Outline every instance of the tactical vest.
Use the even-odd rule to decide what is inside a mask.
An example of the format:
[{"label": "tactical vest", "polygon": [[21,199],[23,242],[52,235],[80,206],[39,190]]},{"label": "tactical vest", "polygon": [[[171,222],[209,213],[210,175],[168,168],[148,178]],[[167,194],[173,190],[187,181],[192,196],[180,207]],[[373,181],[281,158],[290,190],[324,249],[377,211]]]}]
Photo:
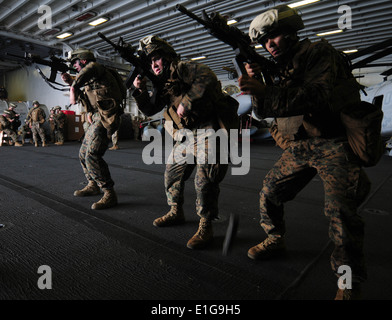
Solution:
[{"label": "tactical vest", "polygon": [[30,117],[33,122],[37,122],[41,123],[45,122],[45,118],[43,110],[39,107],[36,108],[31,110]]}]

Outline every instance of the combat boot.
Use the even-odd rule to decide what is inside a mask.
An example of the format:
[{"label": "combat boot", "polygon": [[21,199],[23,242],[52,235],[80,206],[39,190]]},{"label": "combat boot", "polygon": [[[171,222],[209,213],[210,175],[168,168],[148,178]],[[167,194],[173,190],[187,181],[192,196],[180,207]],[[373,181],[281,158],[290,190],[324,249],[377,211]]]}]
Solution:
[{"label": "combat boot", "polygon": [[200,249],[204,248],[213,241],[213,233],[211,220],[209,220],[205,218],[201,218],[199,223],[199,227],[197,231],[193,237],[188,241],[187,246],[188,248],[193,249]]},{"label": "combat boot", "polygon": [[42,143],[42,147],[47,147],[48,146],[45,141],[43,142]]},{"label": "combat boot", "polygon": [[74,196],[81,197],[88,196],[99,195],[100,193],[100,189],[98,185],[93,181],[89,181],[88,185],[82,189],[81,190],[77,190],[74,192]]},{"label": "combat boot", "polygon": [[14,145],[16,147],[20,147],[24,145],[16,141]]},{"label": "combat boot", "polygon": [[104,189],[104,194],[102,198],[91,206],[91,209],[96,210],[106,209],[112,207],[116,206],[118,202],[117,201],[117,197],[115,192],[114,189]]},{"label": "combat boot", "polygon": [[119,149],[118,145],[115,145],[110,148],[108,149],[111,150],[118,150]]},{"label": "combat boot", "polygon": [[157,227],[162,227],[181,224],[185,222],[184,213],[182,207],[176,206],[172,206],[170,211],[162,217],[158,218],[153,221],[153,225]]},{"label": "combat boot", "polygon": [[38,147],[38,142],[34,142],[35,147]]},{"label": "combat boot", "polygon": [[276,254],[283,253],[285,250],[285,243],[283,238],[282,237],[278,237],[268,236],[264,241],[253,247],[248,250],[248,257],[255,260],[256,259],[261,259],[268,258]]}]

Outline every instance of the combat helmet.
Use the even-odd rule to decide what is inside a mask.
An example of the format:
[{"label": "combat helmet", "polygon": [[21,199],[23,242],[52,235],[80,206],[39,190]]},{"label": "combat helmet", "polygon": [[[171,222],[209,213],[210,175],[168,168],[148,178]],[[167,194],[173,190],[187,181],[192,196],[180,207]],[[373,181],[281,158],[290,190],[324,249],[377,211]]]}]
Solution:
[{"label": "combat helmet", "polygon": [[11,108],[15,108],[18,106],[14,103],[9,103],[8,107]]},{"label": "combat helmet", "polygon": [[11,111],[6,109],[6,110],[3,111],[4,116],[5,115],[9,115],[10,117],[12,115]]},{"label": "combat helmet", "polygon": [[286,5],[279,5],[259,15],[251,22],[249,30],[249,35],[252,41],[262,44],[266,41],[269,36],[277,32],[296,32],[304,28],[304,25],[302,19],[298,13],[296,9],[291,8]]},{"label": "combat helmet", "polygon": [[40,103],[36,100],[35,99],[32,103],[33,107],[35,105],[40,105]]},{"label": "combat helmet", "polygon": [[95,57],[92,51],[89,50],[84,48],[79,48],[75,50],[74,50],[69,53],[69,57],[68,60],[72,65],[77,59],[84,60],[90,60],[95,61]]},{"label": "combat helmet", "polygon": [[139,41],[139,52],[142,52],[146,57],[150,57],[152,53],[159,51],[161,51],[165,54],[174,58],[176,58],[177,54],[171,44],[155,35],[151,35],[143,38]]}]

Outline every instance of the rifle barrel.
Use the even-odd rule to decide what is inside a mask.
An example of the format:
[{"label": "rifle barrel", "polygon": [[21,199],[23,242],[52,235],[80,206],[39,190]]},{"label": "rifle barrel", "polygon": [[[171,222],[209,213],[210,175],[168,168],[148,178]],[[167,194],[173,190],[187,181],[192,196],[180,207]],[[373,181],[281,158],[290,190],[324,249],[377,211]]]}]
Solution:
[{"label": "rifle barrel", "polygon": [[97,33],[99,37],[111,45],[115,48],[117,48],[117,45],[113,43],[113,42],[100,32]]},{"label": "rifle barrel", "polygon": [[201,24],[205,27],[209,27],[209,25],[204,20],[200,18],[180,4],[177,4],[176,7],[176,9],[184,14],[188,15],[191,18],[195,20]]}]

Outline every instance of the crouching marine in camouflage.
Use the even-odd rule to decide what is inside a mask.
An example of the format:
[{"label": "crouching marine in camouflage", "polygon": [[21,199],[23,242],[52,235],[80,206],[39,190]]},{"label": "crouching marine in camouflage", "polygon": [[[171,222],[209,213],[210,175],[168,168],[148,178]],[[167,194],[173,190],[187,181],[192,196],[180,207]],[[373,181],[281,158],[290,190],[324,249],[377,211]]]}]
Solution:
[{"label": "crouching marine in camouflage", "polygon": [[252,40],[260,43],[271,54],[279,69],[278,80],[274,85],[265,85],[252,77],[258,70],[257,66],[251,65],[247,67],[249,76],[244,76],[239,79],[239,84],[242,91],[253,96],[254,110],[260,118],[275,117],[276,124],[272,132],[279,144],[285,149],[280,158],[265,177],[260,195],[260,223],[267,235],[267,239],[248,250],[248,256],[253,259],[261,259],[285,251],[285,242],[284,203],[291,200],[318,174],[323,182],[325,193],[325,205],[324,212],[329,220],[329,235],[335,246],[331,259],[332,270],[339,277],[338,267],[348,265],[352,271],[353,289],[337,292],[336,299],[359,297],[359,284],[366,279],[366,272],[363,251],[364,224],[357,211],[358,207],[365,199],[370,189],[370,183],[358,159],[350,148],[340,114],[344,110],[357,106],[360,102],[359,88],[343,56],[325,41],[312,43],[307,39],[300,41],[296,32],[304,27],[302,20],[295,10],[283,5],[259,14],[251,24],[249,34]]},{"label": "crouching marine in camouflage", "polygon": [[[176,161],[175,155],[180,149],[181,141],[176,134],[183,129],[187,129],[193,133],[190,145],[195,144],[199,140],[205,138],[196,129],[210,129],[217,130],[223,127],[228,130],[238,127],[237,109],[238,104],[234,99],[222,93],[221,86],[214,73],[205,65],[189,61],[180,61],[174,49],[168,42],[155,36],[148,36],[140,40],[140,51],[145,57],[155,75],[160,79],[161,84],[154,87],[154,94],[150,96],[146,87],[146,80],[137,78],[133,81],[136,88],[133,94],[139,108],[145,115],[152,115],[160,111],[167,105],[164,115],[165,119],[165,128],[169,131],[178,130],[174,136],[175,144],[170,158],[175,161],[166,165],[165,176],[165,186],[168,205],[172,208],[167,214],[154,220],[154,226],[160,227],[183,223],[185,221],[183,208],[185,183],[195,168],[197,171],[195,176],[196,202],[196,212],[200,219],[198,231],[187,243],[187,247],[193,249],[203,248],[210,244],[213,239],[212,221],[218,217],[218,206],[219,184],[223,179],[227,171],[228,165],[219,163],[219,156],[216,164],[202,163],[196,160],[192,163]],[[198,158],[195,150],[192,146],[191,157]],[[207,155],[209,146],[207,142],[204,148]]]},{"label": "crouching marine in camouflage", "polygon": [[[108,166],[103,157],[108,147],[110,136],[118,129],[120,116],[123,112],[122,103],[125,88],[117,73],[96,62],[94,55],[91,51],[84,49],[77,49],[71,53],[70,61],[74,68],[79,72],[73,82],[69,74],[63,74],[62,77],[65,82],[71,85],[70,90],[70,103],[75,105],[77,98],[86,109],[85,112],[89,115],[88,120],[90,124],[85,135],[79,153],[79,157],[82,168],[88,183],[86,187],[80,190],[74,191],[74,196],[88,196],[99,195],[101,190],[105,193],[99,201],[92,204],[91,208],[96,210],[109,208],[117,205],[117,196],[114,190],[114,184]],[[84,87],[85,92],[80,91],[80,87]]]}]

